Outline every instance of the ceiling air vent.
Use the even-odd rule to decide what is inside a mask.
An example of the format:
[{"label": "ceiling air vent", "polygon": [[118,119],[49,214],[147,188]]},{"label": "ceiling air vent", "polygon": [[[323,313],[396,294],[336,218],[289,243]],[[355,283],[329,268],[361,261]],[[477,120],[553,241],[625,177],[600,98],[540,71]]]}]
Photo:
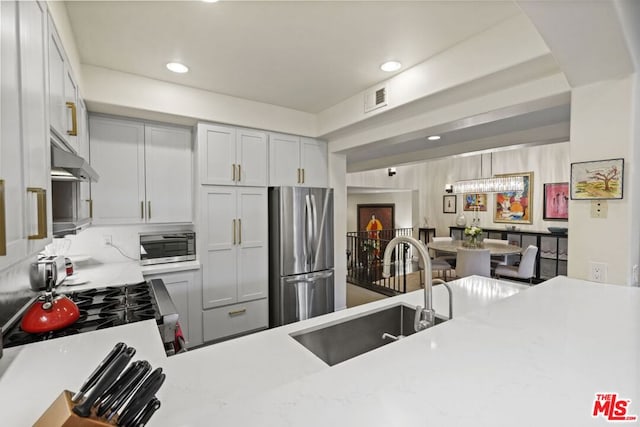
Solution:
[{"label": "ceiling air vent", "polygon": [[385,106],[387,105],[387,95],[386,86],[381,86],[368,91],[365,93],[364,106],[364,112],[366,113]]}]

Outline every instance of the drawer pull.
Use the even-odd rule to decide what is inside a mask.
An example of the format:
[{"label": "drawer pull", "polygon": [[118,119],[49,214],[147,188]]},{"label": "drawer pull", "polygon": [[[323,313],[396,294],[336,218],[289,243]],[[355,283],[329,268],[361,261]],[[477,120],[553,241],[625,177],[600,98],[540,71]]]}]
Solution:
[{"label": "drawer pull", "polygon": [[233,219],[232,222],[232,229],[233,241],[233,245],[236,245],[236,219]]},{"label": "drawer pull", "polygon": [[36,195],[37,215],[37,233],[34,235],[28,235],[28,240],[39,240],[43,239],[47,237],[47,231],[46,194],[46,190],[42,188],[38,188],[28,187],[27,190],[28,193],[33,193]]},{"label": "drawer pull", "polygon": [[305,183],[305,169],[303,168],[301,169],[302,173],[302,180],[301,180],[302,182],[300,183]]},{"label": "drawer pull", "polygon": [[238,244],[242,244],[242,232],[241,219],[238,219]]},{"label": "drawer pull", "polygon": [[232,164],[232,181],[236,182],[236,165],[234,164]]},{"label": "drawer pull", "polygon": [[71,109],[71,115],[72,123],[71,130],[67,130],[67,134],[71,136],[77,136],[77,116],[76,107],[75,103],[71,102],[66,102],[66,107],[70,109]]},{"label": "drawer pull", "polygon": [[238,171],[237,178],[237,182],[240,182],[241,180],[241,165],[239,164],[237,165]]},{"label": "drawer pull", "polygon": [[242,309],[231,311],[228,312],[229,316],[237,316],[246,313],[247,309],[245,308]]},{"label": "drawer pull", "polygon": [[5,213],[5,200],[4,181],[0,179],[0,256],[6,256],[6,227],[5,220],[6,222]]},{"label": "drawer pull", "polygon": [[140,210],[141,214],[140,218],[143,219],[144,219],[144,203],[142,200],[140,203]]}]

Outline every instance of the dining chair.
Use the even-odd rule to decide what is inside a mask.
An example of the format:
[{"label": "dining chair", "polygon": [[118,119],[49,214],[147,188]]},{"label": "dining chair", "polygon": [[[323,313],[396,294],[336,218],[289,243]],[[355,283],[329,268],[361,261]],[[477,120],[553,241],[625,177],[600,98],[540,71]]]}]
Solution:
[{"label": "dining chair", "polygon": [[490,272],[490,249],[471,249],[460,247],[457,252],[457,261],[455,270],[457,277],[465,277],[473,275],[477,275],[487,277],[491,277]]},{"label": "dining chair", "polygon": [[524,279],[529,279],[529,283],[532,284],[532,280],[535,274],[535,264],[538,247],[530,244],[525,250],[518,266],[500,265],[496,267],[495,271],[496,279],[502,277],[500,276]]},{"label": "dining chair", "polygon": [[[507,265],[508,263],[507,255],[492,255],[491,258],[491,270],[493,271],[499,265]],[[509,244],[508,240],[496,239],[487,238],[482,240],[485,243],[507,246]]]},{"label": "dining chair", "polygon": [[[432,260],[437,260],[443,262],[449,263],[450,268],[455,268],[456,264],[456,256],[451,254],[440,251],[434,251],[434,256],[432,256]],[[452,242],[454,238],[449,236],[447,237],[436,237],[432,237],[432,242]]]},{"label": "dining chair", "polygon": [[[446,282],[447,280],[447,272],[451,273],[452,266],[446,261],[442,259],[436,258],[431,258],[431,265],[432,271],[438,272],[438,276],[442,276]],[[423,278],[424,264],[421,258],[419,258],[418,263],[420,274],[420,281],[422,285],[424,283]]]}]

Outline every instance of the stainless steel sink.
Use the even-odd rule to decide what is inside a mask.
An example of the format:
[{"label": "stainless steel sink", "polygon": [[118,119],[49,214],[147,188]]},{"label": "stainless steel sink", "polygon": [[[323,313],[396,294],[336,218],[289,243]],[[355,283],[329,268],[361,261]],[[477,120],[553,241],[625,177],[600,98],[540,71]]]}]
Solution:
[{"label": "stainless steel sink", "polygon": [[[318,357],[331,366],[396,341],[391,338],[383,338],[384,333],[396,336],[407,336],[415,333],[414,328],[415,309],[404,305],[396,305],[378,311],[365,313],[359,317],[348,319],[340,322],[305,330],[291,334],[291,336]],[[443,322],[447,319],[436,316],[436,325]]]}]

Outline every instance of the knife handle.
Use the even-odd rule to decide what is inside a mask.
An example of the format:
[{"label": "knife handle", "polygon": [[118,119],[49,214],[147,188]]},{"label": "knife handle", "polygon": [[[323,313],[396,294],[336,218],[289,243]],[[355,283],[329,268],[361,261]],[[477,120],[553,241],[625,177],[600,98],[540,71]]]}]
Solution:
[{"label": "knife handle", "polygon": [[118,342],[113,348],[107,355],[104,359],[91,374],[75,395],[71,399],[74,403],[78,402],[90,388],[94,386],[96,382],[100,379],[105,370],[117,356],[123,352],[126,348],[126,344],[122,342]]},{"label": "knife handle", "polygon": [[127,347],[125,351],[118,355],[111,365],[107,368],[103,374],[84,401],[73,408],[74,413],[82,417],[87,417],[90,415],[92,406],[95,402],[117,378],[129,362],[135,353],[135,348],[131,347]]},{"label": "knife handle", "polygon": [[165,380],[165,374],[162,373],[162,368],[157,368],[145,381],[131,398],[118,420],[119,425],[123,426],[133,421],[138,414],[144,407],[155,395]]},{"label": "knife handle", "polygon": [[[110,407],[111,407],[120,400],[123,395],[128,391],[131,385],[136,385],[140,379],[144,377],[151,367],[148,361],[136,361],[129,366],[122,374],[118,380],[111,385],[99,399],[99,406],[96,414],[100,417],[104,415]],[[96,407],[98,403],[96,402]]]},{"label": "knife handle", "polygon": [[107,420],[110,422],[131,395],[135,392],[142,381],[147,374],[151,369],[151,365],[147,362],[136,374],[134,378],[131,382],[129,386],[125,387],[124,392],[114,399],[113,403],[107,404],[106,415]]},{"label": "knife handle", "polygon": [[131,427],[143,427],[147,424],[151,417],[161,406],[161,402],[155,397],[153,397],[142,410],[136,418],[131,424]]}]

